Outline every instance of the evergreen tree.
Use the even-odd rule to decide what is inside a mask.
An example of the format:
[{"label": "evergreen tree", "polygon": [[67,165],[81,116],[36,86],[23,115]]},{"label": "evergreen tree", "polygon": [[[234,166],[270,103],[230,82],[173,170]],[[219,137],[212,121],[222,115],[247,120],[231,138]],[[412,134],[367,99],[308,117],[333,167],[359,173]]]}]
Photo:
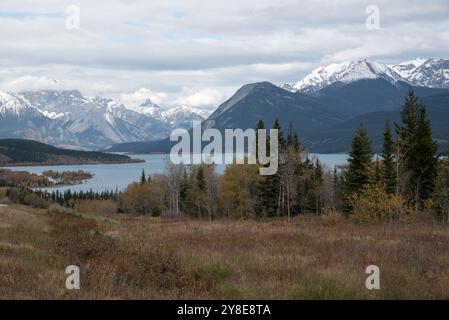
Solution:
[{"label": "evergreen tree", "polygon": [[323,171],[321,163],[319,159],[317,158],[315,163],[314,172],[314,179],[317,183],[321,185],[323,182]]},{"label": "evergreen tree", "polygon": [[197,174],[197,186],[200,192],[204,192],[206,187],[205,177],[204,173],[204,169],[203,166],[199,166]]},{"label": "evergreen tree", "polygon": [[396,172],[394,156],[395,148],[390,126],[388,120],[385,125],[383,136],[383,147],[381,155],[383,159],[381,169],[381,180],[385,187],[386,192],[391,194],[395,193],[396,189]]},{"label": "evergreen tree", "polygon": [[314,182],[314,187],[315,207],[315,211],[316,215],[321,213],[322,202],[321,195],[321,191],[323,183],[323,172],[321,164],[318,158],[317,157],[316,162],[314,168],[313,176]]},{"label": "evergreen tree", "polygon": [[142,171],[140,181],[141,186],[142,185],[146,183],[146,178],[145,171],[143,168]]},{"label": "evergreen tree", "polygon": [[[277,118],[272,128],[278,130],[278,145],[279,159],[278,172],[273,175],[262,176],[260,181],[259,188],[260,202],[257,210],[259,211],[258,214],[262,216],[271,216],[281,213],[279,212],[281,201],[282,192],[281,177],[282,165],[286,147],[285,139],[284,139],[280,123]],[[267,144],[269,144],[269,140],[267,138]]]},{"label": "evergreen tree", "polygon": [[286,145],[286,141],[284,137],[280,122],[278,118],[277,117],[274,123],[273,128],[278,130],[278,141],[279,151],[281,154],[284,150],[285,152]]},{"label": "evergreen tree", "polygon": [[401,111],[401,118],[403,126],[396,125],[396,129],[401,145],[402,154],[406,157],[409,152],[410,147],[412,144],[413,137],[415,134],[416,130],[417,116],[419,108],[418,103],[418,99],[415,95],[412,89],[410,89],[405,99],[403,107]]},{"label": "evergreen tree", "polygon": [[438,174],[437,175],[434,194],[432,203],[435,215],[437,219],[446,224],[449,223],[449,149],[441,160],[439,164]]},{"label": "evergreen tree", "polygon": [[438,159],[436,155],[437,149],[437,145],[432,136],[431,125],[427,115],[425,106],[420,106],[417,117],[415,134],[414,134],[407,163],[407,168],[410,173],[410,183],[414,194],[416,209],[418,209],[423,200],[430,198],[434,190],[437,170]]},{"label": "evergreen tree", "polygon": [[437,158],[436,154],[437,148],[436,144],[433,140],[431,126],[430,122],[427,116],[426,107],[418,103],[418,99],[410,89],[405,101],[403,108],[401,112],[402,126],[396,125],[400,146],[402,158],[400,172],[404,179],[406,178],[407,182],[406,189],[409,200],[415,204],[415,210],[418,211],[420,206],[424,200],[429,198],[433,193],[437,171]]},{"label": "evergreen tree", "polygon": [[349,161],[349,167],[346,173],[346,191],[347,195],[354,193],[359,193],[363,187],[370,181],[370,167],[373,155],[372,150],[371,140],[368,136],[367,131],[362,124],[360,125],[357,130],[354,138],[352,142],[351,150],[349,154],[348,163]]},{"label": "evergreen tree", "polygon": [[[256,131],[256,144],[255,149],[256,155],[255,153],[256,159],[258,159],[259,137],[258,130],[261,129],[265,129],[265,125],[263,120],[259,120],[257,124]],[[267,142],[267,146],[266,148],[268,148],[268,144]],[[265,150],[268,151],[267,149]]]}]

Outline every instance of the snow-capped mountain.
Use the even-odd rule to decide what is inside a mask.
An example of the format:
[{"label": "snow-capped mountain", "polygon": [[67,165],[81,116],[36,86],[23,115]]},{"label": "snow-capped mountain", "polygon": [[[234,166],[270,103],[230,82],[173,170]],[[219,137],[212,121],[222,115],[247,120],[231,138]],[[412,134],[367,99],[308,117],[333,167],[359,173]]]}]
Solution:
[{"label": "snow-capped mountain", "polygon": [[183,105],[164,110],[161,114],[161,119],[166,123],[173,127],[186,128],[186,129],[191,127],[193,121],[203,121],[208,117],[209,113],[203,110],[188,106]]},{"label": "snow-capped mountain", "polygon": [[298,91],[304,93],[313,94],[330,85],[336,83],[342,83],[344,84],[366,79],[383,79],[393,84],[400,82],[404,82],[414,86],[428,87],[433,88],[449,88],[449,60],[439,59],[426,59],[418,58],[418,59],[407,61],[397,64],[389,65],[365,59],[335,63],[324,67],[320,67],[314,70],[300,81],[284,84],[282,87],[286,90],[294,92]]},{"label": "snow-capped mountain", "polygon": [[314,93],[336,82],[347,83],[363,79],[384,79],[393,84],[399,81],[406,81],[399,74],[387,66],[387,65],[365,59],[359,60],[331,64],[325,67],[320,67],[316,69],[299,81],[283,85],[283,88],[293,92],[298,91],[306,93]]},{"label": "snow-capped mountain", "polygon": [[418,58],[417,59],[405,61],[401,63],[397,64],[390,65],[388,66],[401,76],[406,79],[411,79],[411,76],[414,71],[425,62],[426,62],[426,59]]},{"label": "snow-capped mountain", "polygon": [[67,91],[44,90],[15,93],[6,93],[0,92],[0,138],[21,138],[34,139],[55,145],[93,149],[116,143],[161,139],[167,137],[172,129],[176,127],[189,127],[189,120],[191,125],[191,120],[205,120],[200,110],[178,107],[169,110],[165,110],[148,100],[136,107],[129,107],[113,100],[101,97],[85,97],[77,90]]},{"label": "snow-capped mountain", "polygon": [[416,86],[435,88],[449,88],[449,60],[439,59],[415,59],[417,60],[408,61],[395,65],[389,66],[394,70],[411,83]]},{"label": "snow-capped mountain", "polygon": [[139,105],[135,106],[125,106],[129,109],[143,115],[148,116],[156,120],[158,120],[167,125],[171,128],[183,128],[190,129],[193,121],[200,121],[204,120],[208,117],[209,113],[203,110],[193,107],[185,105],[177,106],[172,107],[168,109],[164,109],[151,101],[150,99],[146,99],[144,102]]}]

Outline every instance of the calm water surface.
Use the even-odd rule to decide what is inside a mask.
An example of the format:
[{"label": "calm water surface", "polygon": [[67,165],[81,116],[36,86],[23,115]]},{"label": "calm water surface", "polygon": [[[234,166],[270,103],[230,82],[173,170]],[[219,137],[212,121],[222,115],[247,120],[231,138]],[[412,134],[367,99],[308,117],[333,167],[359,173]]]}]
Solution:
[{"label": "calm water surface", "polygon": [[[79,169],[93,173],[95,177],[79,185],[52,188],[49,190],[58,190],[63,191],[69,189],[73,191],[88,191],[92,189],[94,191],[113,190],[117,189],[122,190],[130,183],[134,181],[139,181],[142,170],[144,169],[147,175],[155,173],[163,173],[166,166],[166,162],[169,161],[169,155],[130,155],[130,157],[145,160],[145,162],[139,163],[115,164],[83,165],[47,166],[34,166],[12,167],[8,169],[15,170],[23,170],[39,174],[46,170],[63,171],[74,171]],[[333,168],[336,165],[346,164],[347,154],[309,154],[309,159],[314,160],[319,159],[321,163],[329,168]],[[222,173],[225,167],[224,165],[217,165],[217,172]]]}]

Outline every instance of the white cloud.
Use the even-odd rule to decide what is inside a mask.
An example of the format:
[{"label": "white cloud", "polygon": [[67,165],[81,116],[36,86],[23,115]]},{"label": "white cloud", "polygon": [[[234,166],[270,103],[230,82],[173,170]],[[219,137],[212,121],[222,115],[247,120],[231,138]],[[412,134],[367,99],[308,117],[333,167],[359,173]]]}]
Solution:
[{"label": "white cloud", "polygon": [[198,107],[202,107],[208,109],[214,108],[220,104],[224,101],[224,93],[218,89],[212,88],[202,88],[204,89],[195,90],[189,89],[185,89],[185,95],[180,97],[175,100],[175,104],[185,105]]},{"label": "white cloud", "polygon": [[120,100],[123,104],[133,106],[137,106],[146,100],[149,99],[154,103],[159,105],[163,105],[168,103],[168,94],[165,92],[155,92],[149,89],[145,88],[141,88],[133,93],[124,93],[120,95]]}]

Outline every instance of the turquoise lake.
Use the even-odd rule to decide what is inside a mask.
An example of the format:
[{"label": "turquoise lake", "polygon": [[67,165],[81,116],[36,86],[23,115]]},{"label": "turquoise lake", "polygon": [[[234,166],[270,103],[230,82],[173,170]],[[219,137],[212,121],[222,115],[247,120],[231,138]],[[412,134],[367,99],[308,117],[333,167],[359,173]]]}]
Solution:
[{"label": "turquoise lake", "polygon": [[[144,168],[146,174],[163,173],[165,169],[167,161],[169,161],[169,155],[161,154],[156,155],[129,155],[133,158],[145,160],[145,162],[139,163],[115,164],[83,165],[40,166],[9,167],[8,169],[15,170],[23,170],[39,174],[46,170],[63,171],[74,171],[79,169],[90,172],[94,174],[94,178],[89,180],[84,183],[79,185],[50,188],[48,190],[58,190],[63,191],[69,189],[73,191],[87,191],[91,189],[94,191],[113,190],[117,189],[122,191],[129,184],[134,181],[138,181]],[[347,163],[347,154],[309,154],[309,159],[314,160],[318,158],[322,164],[328,168],[332,169],[337,165],[341,165]],[[225,165],[217,165],[217,173],[223,172]]]}]

